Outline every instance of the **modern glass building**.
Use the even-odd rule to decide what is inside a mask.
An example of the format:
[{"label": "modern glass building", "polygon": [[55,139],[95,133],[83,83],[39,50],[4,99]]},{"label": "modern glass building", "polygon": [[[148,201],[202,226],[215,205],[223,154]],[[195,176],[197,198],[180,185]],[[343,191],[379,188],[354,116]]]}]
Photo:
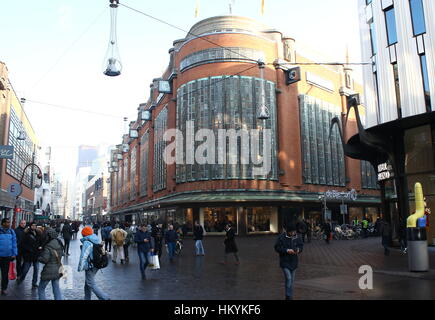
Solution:
[{"label": "modern glass building", "polygon": [[[184,39],[176,40],[169,51],[170,61],[166,72],[151,83],[149,100],[138,107],[138,119],[130,124],[131,134],[123,137],[122,143],[112,152],[111,173],[111,213],[113,219],[150,222],[158,220],[177,223],[191,228],[195,219],[201,222],[209,233],[221,233],[226,222],[233,222],[239,234],[278,233],[288,219],[304,218],[320,223],[325,217],[321,197],[327,191],[350,192],[353,188],[358,195],[356,199],[345,201],[349,208],[345,221],[368,214],[374,221],[379,214],[380,198],[374,170],[367,163],[345,157],[339,130],[335,126],[330,134],[330,121],[345,114],[347,96],[362,91],[362,87],[353,81],[352,70],[347,66],[321,66],[307,64],[325,59],[310,49],[296,44],[295,40],[252,19],[234,16],[219,16],[203,20],[194,25]],[[339,200],[328,199],[327,206],[332,220],[342,223]],[[342,137],[346,138],[356,133],[356,122],[353,114]],[[171,157],[176,162],[168,163]]]}]

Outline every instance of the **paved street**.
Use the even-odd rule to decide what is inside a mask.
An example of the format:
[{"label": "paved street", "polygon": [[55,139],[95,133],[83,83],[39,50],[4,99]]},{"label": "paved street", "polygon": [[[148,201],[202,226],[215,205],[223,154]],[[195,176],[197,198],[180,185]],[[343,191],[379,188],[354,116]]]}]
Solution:
[{"label": "paved street", "polygon": [[[97,274],[97,283],[112,299],[129,300],[172,300],[176,299],[197,300],[240,300],[282,300],[284,293],[282,272],[278,265],[278,255],[272,250],[276,236],[258,236],[237,239],[240,252],[241,264],[237,266],[231,263],[225,266],[218,264],[222,260],[223,246],[223,237],[209,237],[204,240],[206,257],[194,257],[194,241],[190,238],[185,240],[184,251],[171,265],[165,252],[162,258],[161,269],[157,271],[147,270],[148,281],[141,281],[136,248],[130,247],[130,262],[125,265],[110,263],[108,267]],[[428,273],[416,274],[407,272],[407,257],[394,249],[389,257],[384,257],[379,238],[370,238],[365,240],[334,241],[328,246],[322,241],[314,241],[306,246],[300,260],[300,267],[297,272],[295,286],[295,299],[435,299],[435,269]],[[63,290],[65,299],[74,300],[83,299],[84,273],[76,272],[79,255],[80,240],[72,240],[71,245],[71,255],[65,263],[74,269],[72,288]],[[19,286],[12,280],[9,286],[9,296],[0,299],[37,299],[37,290],[31,290],[31,269],[25,282]],[[374,290],[361,291],[358,286],[358,268],[362,265],[370,265],[374,270]],[[435,249],[431,248],[431,267],[435,267]],[[47,289],[47,298],[52,299],[51,284]]]}]

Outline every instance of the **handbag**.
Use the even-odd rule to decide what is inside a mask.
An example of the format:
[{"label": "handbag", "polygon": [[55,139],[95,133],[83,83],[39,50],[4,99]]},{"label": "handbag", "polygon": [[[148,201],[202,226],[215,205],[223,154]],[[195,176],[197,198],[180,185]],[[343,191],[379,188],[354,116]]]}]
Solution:
[{"label": "handbag", "polygon": [[60,279],[61,278],[66,278],[67,276],[67,272],[62,263],[61,264],[61,259],[60,259],[58,254],[57,254],[56,250],[51,250],[53,251],[56,258],[60,266],[58,271]]},{"label": "handbag", "polygon": [[159,259],[158,255],[154,254],[152,255],[151,256],[152,265],[151,269],[153,270],[157,270],[160,269]]},{"label": "handbag", "polygon": [[8,278],[10,280],[16,280],[17,276],[16,277],[15,266],[15,262],[11,261],[9,265],[9,269]]}]

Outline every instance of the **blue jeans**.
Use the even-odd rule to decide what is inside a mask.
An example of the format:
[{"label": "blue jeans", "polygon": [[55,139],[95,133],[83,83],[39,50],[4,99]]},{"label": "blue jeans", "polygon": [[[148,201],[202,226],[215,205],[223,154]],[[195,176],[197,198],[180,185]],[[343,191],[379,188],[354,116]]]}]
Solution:
[{"label": "blue jeans", "polygon": [[25,261],[23,265],[21,277],[20,279],[23,281],[24,281],[29,270],[32,265],[33,265],[33,274],[32,285],[37,285],[38,281],[38,275],[39,263],[37,262],[31,262]]},{"label": "blue jeans", "polygon": [[97,286],[95,280],[95,276],[98,271],[98,269],[94,268],[85,271],[86,274],[84,292],[85,290],[85,300],[91,300],[91,296],[92,292],[97,296],[99,300],[109,300],[109,297],[100,290]]},{"label": "blue jeans", "polygon": [[140,262],[139,267],[140,265],[140,270],[142,277],[145,277],[145,270],[147,267],[149,263],[148,256],[148,252],[140,251],[138,249],[138,253]]},{"label": "blue jeans", "polygon": [[175,255],[175,251],[176,243],[174,242],[170,242],[166,245],[168,245],[168,251],[169,259],[173,259]]},{"label": "blue jeans", "polygon": [[[55,280],[51,280],[52,288],[55,301],[56,300],[63,300],[63,298],[62,294],[60,290],[59,282],[59,278]],[[39,286],[38,290],[39,300],[46,300],[46,298],[45,291],[47,286],[50,282],[50,280],[41,280]]]},{"label": "blue jeans", "polygon": [[196,254],[198,255],[202,255],[206,254],[204,252],[204,248],[202,242],[202,240],[196,240],[195,244],[196,250]]},{"label": "blue jeans", "polygon": [[293,270],[293,271],[287,268],[282,268],[285,278],[285,293],[287,298],[288,296],[291,300],[293,297],[293,286],[295,278],[295,271],[297,270]]}]

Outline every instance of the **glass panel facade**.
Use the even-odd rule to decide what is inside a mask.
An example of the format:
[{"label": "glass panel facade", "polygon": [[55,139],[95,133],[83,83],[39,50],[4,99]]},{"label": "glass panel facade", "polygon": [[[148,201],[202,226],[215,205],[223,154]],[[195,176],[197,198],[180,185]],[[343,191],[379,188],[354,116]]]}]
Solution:
[{"label": "glass panel facade", "polygon": [[159,114],[156,118],[154,126],[154,159],[153,182],[153,191],[155,192],[166,189],[166,183],[167,169],[166,164],[164,161],[164,150],[166,147],[166,143],[163,139],[163,135],[167,129],[167,121],[168,111],[166,106]]},{"label": "glass panel facade", "polygon": [[136,197],[136,163],[137,147],[135,146],[132,150],[131,154],[131,158],[130,177],[130,200],[134,200]]},{"label": "glass panel facade", "polygon": [[425,103],[427,112],[433,111],[431,109],[430,89],[429,80],[429,78],[427,64],[426,55],[421,55],[420,58],[422,74],[424,91]]},{"label": "glass panel facade", "polygon": [[377,182],[377,178],[376,173],[373,167],[369,162],[365,161],[360,161],[361,167],[361,180],[362,188],[365,189],[379,189],[379,186]]},{"label": "glass panel facade", "polygon": [[271,231],[272,207],[256,207],[254,208],[247,208],[247,228],[248,233],[255,232],[266,232]]},{"label": "glass panel facade", "polygon": [[259,58],[264,58],[264,52],[257,50],[249,48],[235,47],[219,47],[215,48],[211,48],[193,53],[187,56],[182,60],[180,64],[180,68],[181,72],[182,72],[189,68],[204,64],[228,61],[251,61],[256,63]]},{"label": "glass panel facade", "polygon": [[371,42],[372,56],[376,55],[377,54],[376,33],[375,27],[373,22],[371,22],[370,25],[370,34]]},{"label": "glass panel facade", "polygon": [[340,108],[336,106],[315,98],[305,95],[299,96],[300,106],[301,128],[301,135],[303,162],[303,179],[305,184],[315,184],[337,186],[345,186],[345,169],[344,154],[338,130],[335,126],[331,135],[331,139],[329,139],[329,125],[332,118],[340,115]]},{"label": "glass panel facade", "polygon": [[224,232],[225,225],[230,221],[235,231],[237,229],[237,208],[232,208],[204,208],[204,227],[206,232]]},{"label": "glass panel facade", "polygon": [[[270,119],[264,121],[257,119],[258,106],[260,101],[260,79],[249,77],[236,77],[220,76],[195,80],[181,86],[177,93],[177,128],[182,132],[184,139],[194,141],[194,137],[188,137],[187,122],[194,121],[194,133],[203,128],[212,130],[214,135],[214,161],[199,164],[193,159],[188,159],[186,152],[183,157],[184,164],[177,163],[176,168],[176,183],[183,183],[191,181],[218,179],[260,179],[277,180],[276,106],[275,83],[266,81],[265,90],[266,94],[265,98],[270,114]],[[249,129],[262,130],[263,128],[271,130],[270,170],[269,174],[257,175],[254,169],[262,165],[261,159],[256,165],[250,156],[254,155],[263,155],[263,134],[259,135],[259,146],[253,146],[252,135]],[[223,128],[227,134],[232,130],[238,135],[237,142],[225,137],[219,133]],[[194,142],[195,150],[206,142],[205,137],[203,141]],[[204,157],[208,155],[205,151]],[[213,145],[213,141],[209,142]]]},{"label": "glass panel facade", "polygon": [[[8,145],[13,146],[14,148],[14,155],[13,159],[8,159],[6,162],[6,172],[18,181],[20,181],[23,173],[24,168],[28,165],[32,163],[32,157],[34,145],[26,133],[26,140],[18,140],[17,138],[21,131],[25,131],[24,127],[16,114],[14,109],[11,105],[10,110],[10,115],[9,132]],[[32,165],[26,171],[24,175],[23,182],[27,187],[31,187],[31,174],[34,169]]]},{"label": "glass panel facade", "polygon": [[413,30],[415,36],[422,34],[426,32],[425,20],[424,11],[422,0],[411,0],[409,1],[410,5],[411,13],[412,18]]},{"label": "glass panel facade", "polygon": [[129,198],[128,183],[129,176],[128,172],[129,162],[129,158],[127,157],[125,158],[124,159],[123,178],[123,203],[124,203],[128,202]]},{"label": "glass panel facade", "polygon": [[396,25],[395,10],[393,6],[385,11],[385,17],[386,25],[388,40],[388,45],[391,45],[397,43],[397,36]]},{"label": "glass panel facade", "polygon": [[149,132],[147,132],[142,136],[141,140],[140,149],[140,196],[147,196],[147,188],[148,170],[149,148]]},{"label": "glass panel facade", "polygon": [[431,129],[432,128],[428,125],[407,130],[405,133],[405,150],[406,154],[405,161],[405,171],[407,174],[414,173],[419,173],[426,172],[434,170],[434,159],[432,138]]}]

